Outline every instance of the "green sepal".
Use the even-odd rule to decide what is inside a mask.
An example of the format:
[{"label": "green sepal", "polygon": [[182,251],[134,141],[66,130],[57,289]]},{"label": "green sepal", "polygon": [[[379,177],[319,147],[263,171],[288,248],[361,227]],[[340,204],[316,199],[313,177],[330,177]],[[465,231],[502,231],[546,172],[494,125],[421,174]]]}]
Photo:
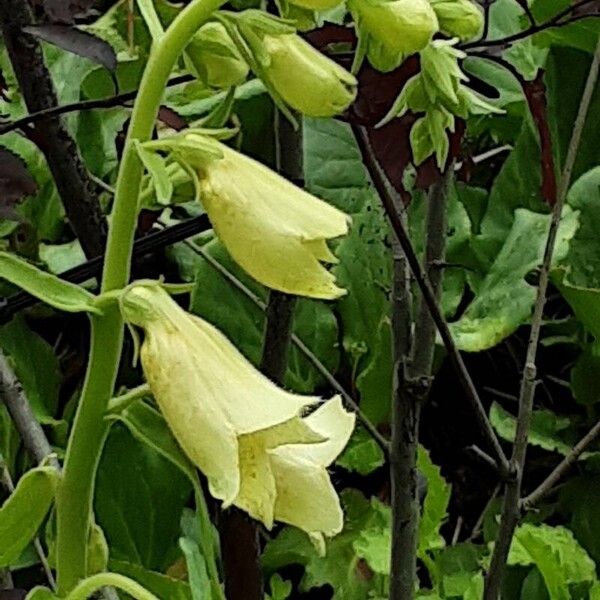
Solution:
[{"label": "green sepal", "polygon": [[54,275],[44,271],[10,253],[0,251],[0,278],[3,278],[47,304],[62,311],[75,313],[84,312],[95,314],[103,314],[96,304],[96,297],[81,287],[69,282],[65,281]]},{"label": "green sepal", "polygon": [[146,148],[136,140],[135,145],[138,154],[151,180],[156,196],[157,201],[161,204],[166,205],[170,203],[173,193],[173,184],[169,175],[167,168],[166,160],[161,155]]}]

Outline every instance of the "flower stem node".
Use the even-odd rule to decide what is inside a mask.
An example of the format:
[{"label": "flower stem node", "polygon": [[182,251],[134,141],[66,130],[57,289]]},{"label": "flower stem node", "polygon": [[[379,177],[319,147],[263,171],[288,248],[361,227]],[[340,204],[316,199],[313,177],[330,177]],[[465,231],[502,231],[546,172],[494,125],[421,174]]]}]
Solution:
[{"label": "flower stem node", "polygon": [[355,425],[355,416],[344,409],[340,397],[334,397],[305,417],[306,410],[320,402],[320,398],[293,394],[279,388],[250,364],[224,335],[207,322],[184,311],[157,282],[139,282],[126,289],[121,299],[121,309],[126,322],[143,328],[145,336],[141,349],[141,363],[150,388],[167,423],[184,452],[206,476],[211,494],[222,501],[224,507],[234,504],[271,528],[275,519],[305,530],[316,541],[339,533],[343,525],[343,513],[326,469],[343,450]]}]

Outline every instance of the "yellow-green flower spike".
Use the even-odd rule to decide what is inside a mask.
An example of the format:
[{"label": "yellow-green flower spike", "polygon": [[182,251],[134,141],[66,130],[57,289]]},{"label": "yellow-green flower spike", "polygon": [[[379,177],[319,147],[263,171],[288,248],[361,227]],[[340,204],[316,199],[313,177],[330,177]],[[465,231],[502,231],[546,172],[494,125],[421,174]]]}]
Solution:
[{"label": "yellow-green flower spike", "polygon": [[201,199],[215,231],[232,257],[248,274],[267,287],[292,294],[322,299],[334,299],[344,294],[344,290],[336,286],[334,277],[321,263],[333,263],[336,259],[327,246],[327,240],[347,234],[350,219],[346,214],[294,185],[268,168],[254,160],[217,142],[223,153],[223,158],[208,161],[198,174]]},{"label": "yellow-green flower spike", "polygon": [[451,37],[457,37],[463,41],[470,40],[479,37],[483,29],[484,21],[483,13],[480,7],[470,0],[430,0],[432,6],[437,16],[441,31],[445,34]]},{"label": "yellow-green flower spike", "polygon": [[[358,27],[359,36],[368,36],[367,49],[372,39],[376,44],[381,44],[389,56],[407,56],[420,51],[427,45],[438,30],[438,23],[436,15],[428,0],[348,0],[348,7]],[[382,49],[378,48],[377,55],[382,55]]]},{"label": "yellow-green flower spike", "polygon": [[192,67],[202,81],[212,87],[224,89],[241,84],[247,77],[249,70],[248,66],[223,25],[217,22],[209,22],[204,25],[192,39],[186,50],[186,55],[192,63]]},{"label": "yellow-green flower spike", "polygon": [[302,418],[303,410],[318,402],[320,398],[295,395],[279,388],[251,365],[224,335],[207,322],[184,312],[156,282],[142,282],[128,287],[121,299],[121,310],[126,321],[144,329],[145,337],[141,350],[141,361],[147,381],[165,419],[181,447],[190,459],[207,477],[211,494],[222,501],[224,507],[234,503],[270,528],[277,519],[306,531],[317,542],[342,530],[343,517],[338,497],[329,479],[327,468],[343,450],[354,428],[355,416],[344,409],[338,396],[327,402],[306,418]]},{"label": "yellow-green flower spike", "polygon": [[271,35],[267,34],[261,40],[269,62],[265,67],[266,77],[275,90],[290,107],[305,115],[315,117],[330,117],[343,113],[355,99],[357,82],[354,76],[336,63],[318,51],[296,34]]}]

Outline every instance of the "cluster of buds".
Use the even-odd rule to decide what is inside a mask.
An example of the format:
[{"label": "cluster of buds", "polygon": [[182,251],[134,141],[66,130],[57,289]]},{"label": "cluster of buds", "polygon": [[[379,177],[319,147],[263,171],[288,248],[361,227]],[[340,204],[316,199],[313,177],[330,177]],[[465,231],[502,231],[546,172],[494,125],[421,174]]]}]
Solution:
[{"label": "cluster of buds", "polygon": [[[343,515],[339,500],[326,469],[343,450],[355,425],[355,416],[344,409],[338,396],[322,404],[320,398],[301,396],[280,389],[252,366],[223,334],[207,322],[186,312],[155,282],[138,282],[125,290],[121,298],[121,310],[125,321],[143,329],[145,334],[140,354],[143,369],[150,388],[166,421],[186,455],[206,475],[211,495],[223,501],[223,506],[236,505],[271,529],[275,520],[293,525],[305,531],[323,548],[325,536],[334,536],[342,530]],[[307,410],[318,405],[317,409],[306,417]]]},{"label": "cluster of buds", "polygon": [[348,6],[357,27],[359,42],[354,68],[356,70],[365,56],[376,69],[383,72],[391,71],[400,65],[407,56],[420,52],[426,48],[437,32],[463,40],[472,39],[481,32],[483,25],[483,15],[481,9],[470,0],[348,0]]},{"label": "cluster of buds", "polygon": [[414,124],[411,130],[410,138],[414,162],[417,166],[430,156],[435,154],[438,166],[442,169],[446,162],[449,149],[448,132],[454,131],[455,117],[466,118],[471,114],[501,113],[502,111],[488,103],[480,96],[464,85],[468,79],[461,69],[458,61],[465,57],[465,53],[453,47],[458,40],[434,40],[420,53],[421,71],[407,82],[389,112],[379,125],[385,124],[395,117],[401,117],[409,111],[416,114],[424,114]]}]

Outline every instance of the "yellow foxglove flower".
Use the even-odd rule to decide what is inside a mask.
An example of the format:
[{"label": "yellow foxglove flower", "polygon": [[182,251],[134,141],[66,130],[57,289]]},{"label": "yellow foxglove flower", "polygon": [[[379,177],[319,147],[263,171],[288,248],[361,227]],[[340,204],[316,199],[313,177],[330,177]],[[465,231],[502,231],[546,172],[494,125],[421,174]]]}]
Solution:
[{"label": "yellow foxglove flower", "polygon": [[383,45],[390,54],[401,55],[410,55],[422,50],[429,42],[438,30],[438,22],[435,13],[428,0],[348,0],[348,6],[359,29],[359,35],[367,35],[376,42]]},{"label": "yellow foxglove flower", "polygon": [[341,530],[343,517],[339,501],[326,470],[346,445],[355,423],[355,416],[343,409],[339,396],[327,402],[306,418],[302,418],[303,409],[320,401],[315,397],[299,396],[282,390],[253,367],[221,332],[205,321],[184,312],[156,282],[142,282],[129,287],[122,296],[121,307],[125,320],[144,329],[145,336],[140,355],[147,381],[165,419],[181,447],[190,459],[207,477],[211,494],[222,501],[224,507],[234,504],[270,528],[275,520],[286,522],[304,530],[317,540],[334,535]]},{"label": "yellow foxglove flower", "polygon": [[203,82],[212,87],[225,88],[241,84],[247,76],[250,69],[222,24],[215,22],[209,22],[200,28],[186,49],[186,54],[192,63],[192,67]]},{"label": "yellow foxglove flower", "polygon": [[354,76],[336,63],[318,51],[296,34],[273,35],[267,34],[262,38],[262,44],[269,61],[265,68],[265,76],[276,91],[289,106],[305,115],[315,117],[331,117],[342,113],[355,100],[357,82]]},{"label": "yellow foxglove flower", "polygon": [[484,23],[483,13],[480,7],[470,0],[430,0],[438,19],[441,31],[451,37],[457,37],[464,41],[478,37],[482,31]]},{"label": "yellow foxglove flower", "polygon": [[215,231],[234,260],[257,281],[273,289],[297,295],[323,299],[335,299],[346,292],[335,285],[335,278],[320,262],[336,263],[336,259],[327,246],[326,240],[347,234],[350,219],[346,214],[299,188],[258,162],[215,141],[224,156],[220,159],[207,160],[205,167],[198,172],[201,199]]}]

